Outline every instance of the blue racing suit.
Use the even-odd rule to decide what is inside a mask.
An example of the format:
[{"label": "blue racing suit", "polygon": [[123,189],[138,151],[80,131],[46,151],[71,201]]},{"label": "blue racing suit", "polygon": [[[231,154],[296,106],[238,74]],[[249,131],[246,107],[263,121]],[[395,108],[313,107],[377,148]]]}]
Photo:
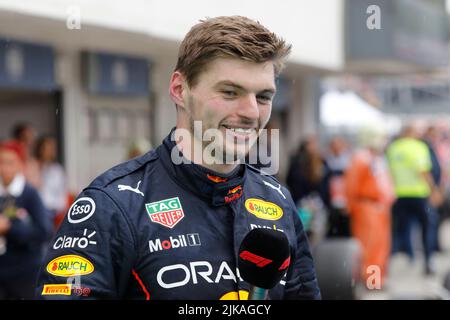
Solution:
[{"label": "blue racing suit", "polygon": [[106,171],[83,190],[69,210],[49,249],[40,272],[36,293],[39,298],[52,299],[244,299],[250,285],[242,280],[237,269],[237,255],[240,244],[246,234],[253,228],[273,228],[285,233],[290,241],[291,263],[284,278],[269,293],[269,299],[321,299],[312,258],[307,239],[290,194],[277,180],[248,165],[241,165],[228,175],[219,174],[194,164],[174,164],[171,159],[172,148],[176,147],[171,134],[156,149]]}]

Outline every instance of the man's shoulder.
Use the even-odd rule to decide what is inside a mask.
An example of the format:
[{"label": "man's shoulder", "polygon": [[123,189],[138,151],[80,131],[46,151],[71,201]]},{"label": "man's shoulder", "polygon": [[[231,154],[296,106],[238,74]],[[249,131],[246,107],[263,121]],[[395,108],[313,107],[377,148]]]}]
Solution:
[{"label": "man's shoulder", "polygon": [[31,197],[36,198],[40,200],[41,199],[39,193],[38,189],[30,183],[26,182],[23,187],[23,189],[19,197],[17,198],[24,198],[28,199]]},{"label": "man's shoulder", "polygon": [[264,168],[258,168],[248,164],[246,164],[249,179],[251,184],[257,184],[261,186],[264,190],[266,192],[275,197],[280,199],[280,201],[289,201],[291,197],[289,190],[283,185],[280,182],[277,178],[272,175],[267,174],[264,170]]},{"label": "man's shoulder", "polygon": [[417,139],[409,139],[406,145],[405,146],[406,150],[409,154],[411,156],[415,158],[418,157],[429,157],[429,150],[430,150],[427,144],[423,140]]},{"label": "man's shoulder", "polygon": [[265,172],[264,168],[259,168],[249,164],[245,164],[248,170],[250,176],[257,181],[261,183],[263,183],[263,181],[270,181],[275,183],[280,184],[280,183],[276,177]]}]

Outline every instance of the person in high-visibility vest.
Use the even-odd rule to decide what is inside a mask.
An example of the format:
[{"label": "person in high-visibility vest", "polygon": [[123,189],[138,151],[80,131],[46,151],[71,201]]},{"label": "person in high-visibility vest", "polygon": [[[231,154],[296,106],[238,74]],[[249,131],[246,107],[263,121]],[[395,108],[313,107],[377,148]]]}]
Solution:
[{"label": "person in high-visibility vest", "polygon": [[412,259],[414,256],[411,239],[411,235],[412,223],[416,220],[420,223],[422,230],[422,235],[425,263],[425,273],[430,274],[434,273],[434,269],[431,263],[432,247],[432,242],[430,230],[430,202],[439,194],[439,190],[433,180],[431,173],[432,165],[430,153],[426,144],[422,141],[418,139],[418,132],[414,126],[410,125],[404,128],[399,138],[392,142],[387,149],[387,156],[395,188],[397,199],[393,207],[394,229],[394,251],[405,251]]},{"label": "person in high-visibility vest", "polygon": [[345,181],[347,201],[347,207],[350,215],[351,233],[360,243],[362,251],[362,268],[361,273],[362,279],[367,279],[376,272],[380,275],[379,284],[384,285],[391,246],[391,224],[390,211],[394,198],[393,188],[387,164],[383,156],[383,147],[386,139],[382,132],[373,128],[362,131],[359,137],[360,149],[356,150],[345,174]]}]

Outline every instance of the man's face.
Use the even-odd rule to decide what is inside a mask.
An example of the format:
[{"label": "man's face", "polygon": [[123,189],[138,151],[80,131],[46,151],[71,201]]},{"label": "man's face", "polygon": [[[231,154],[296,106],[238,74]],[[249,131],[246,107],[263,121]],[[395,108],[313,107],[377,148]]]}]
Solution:
[{"label": "man's face", "polygon": [[54,139],[47,139],[42,146],[42,154],[43,160],[51,162],[55,160],[56,158],[56,143]]},{"label": "man's face", "polygon": [[342,153],[346,151],[347,147],[345,141],[339,138],[335,138],[337,139],[333,139],[331,143],[331,148],[332,152],[336,155],[340,155]]},{"label": "man's face", "polygon": [[30,127],[26,127],[23,132],[21,141],[28,147],[32,146],[34,143],[36,136],[34,129]]},{"label": "man's face", "polygon": [[0,177],[4,184],[9,184],[13,179],[16,175],[22,171],[22,163],[20,159],[16,153],[12,151],[4,149],[0,149]]},{"label": "man's face", "polygon": [[[242,159],[248,153],[249,149],[256,141],[259,129],[263,129],[267,123],[270,117],[273,97],[276,89],[273,63],[269,61],[265,63],[254,63],[236,59],[219,58],[209,63],[205,71],[199,74],[195,85],[191,88],[186,88],[183,98],[189,129],[193,134],[194,121],[202,121],[203,132],[209,129],[218,129],[223,138],[223,144],[217,143],[217,147],[221,154],[215,155],[216,159],[224,159],[225,153],[234,153],[236,158]],[[212,142],[207,141],[202,144],[203,148]],[[201,136],[195,135],[196,140],[201,140]]]}]

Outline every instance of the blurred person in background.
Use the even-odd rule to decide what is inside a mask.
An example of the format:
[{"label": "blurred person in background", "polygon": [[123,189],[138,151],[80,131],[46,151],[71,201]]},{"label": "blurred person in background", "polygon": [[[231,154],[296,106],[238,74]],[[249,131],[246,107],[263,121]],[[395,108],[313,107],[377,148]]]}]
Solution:
[{"label": "blurred person in background", "polygon": [[329,237],[349,237],[350,235],[349,217],[348,217],[344,175],[349,165],[352,155],[347,141],[343,137],[335,136],[329,141],[328,150],[326,154],[325,159],[329,171],[329,207],[329,225],[327,235]]},{"label": "blurred person in background", "polygon": [[36,138],[36,131],[30,123],[26,122],[22,122],[13,126],[12,133],[12,138],[22,144],[25,151],[26,157],[24,172],[27,182],[36,188],[40,188],[41,180],[39,165],[37,161],[34,157],[34,149]]},{"label": "blurred person in background", "polygon": [[42,136],[37,141],[34,154],[39,166],[41,179],[39,191],[45,205],[49,210],[51,220],[55,220],[56,217],[61,214],[65,214],[65,210],[67,206],[68,191],[65,171],[62,165],[56,161],[57,155],[57,146],[55,138],[51,136]]},{"label": "blurred person in background", "polygon": [[351,234],[360,242],[362,250],[362,268],[361,273],[362,279],[367,279],[372,273],[368,271],[370,266],[376,266],[380,268],[382,286],[385,279],[391,247],[391,207],[395,197],[387,163],[383,154],[386,138],[381,130],[374,128],[366,128],[361,130],[358,137],[360,147],[354,154],[345,175],[347,206],[350,216]]},{"label": "blurred person in background", "polygon": [[438,187],[435,184],[431,173],[432,167],[432,162],[429,149],[425,143],[419,139],[419,135],[417,129],[412,125],[406,125],[403,129],[399,137],[392,142],[388,147],[386,153],[389,164],[390,170],[393,180],[397,199],[393,206],[393,252],[404,251],[413,259],[414,255],[411,239],[411,232],[415,222],[419,222],[422,230],[422,239],[425,263],[425,274],[432,274],[436,271],[431,261],[432,251],[432,241],[430,229],[430,216],[431,212],[429,200],[433,201],[439,191]]},{"label": "blurred person in background", "polygon": [[440,219],[440,223],[445,220],[450,218],[450,124],[446,123],[440,123],[438,127],[440,134],[440,138],[439,145],[437,149],[438,158],[439,158],[441,162],[442,174],[441,178],[442,180],[443,202],[438,211]]},{"label": "blurred person in background", "polygon": [[325,204],[329,202],[327,187],[325,179],[328,175],[328,168],[321,154],[316,136],[310,136],[300,143],[297,153],[291,158],[287,178],[287,184],[292,194],[293,199],[296,204],[304,198],[314,193],[320,196],[320,197]]},{"label": "blurred person in background", "polygon": [[299,216],[300,216],[313,243],[318,242],[322,237],[326,231],[327,209],[329,206],[329,186],[328,182],[329,172],[328,168],[321,154],[316,136],[312,135],[301,142],[297,152],[291,159],[287,177],[287,185],[292,195],[294,202],[297,206]]},{"label": "blurred person in background", "polygon": [[433,251],[439,251],[440,249],[438,234],[439,224],[440,220],[438,211],[444,201],[444,189],[442,179],[442,171],[441,162],[438,156],[438,150],[440,139],[440,134],[435,126],[429,126],[425,131],[422,138],[426,145],[427,145],[431,160],[431,174],[436,190],[434,198],[430,199],[430,211],[429,215],[430,221],[430,229],[431,247]]},{"label": "blurred person in background", "polygon": [[15,141],[7,141],[0,144],[0,268],[0,299],[32,299],[34,295],[35,282],[42,258],[41,253],[41,247],[51,234],[51,226],[48,216],[47,210],[42,202],[37,190],[26,182],[23,172],[26,155],[22,145]]},{"label": "blurred person in background", "polygon": [[31,155],[35,143],[36,137],[36,133],[34,129],[30,123],[24,122],[20,122],[22,123],[18,123],[13,127],[12,132],[12,138],[20,142],[23,146],[27,156]]}]

